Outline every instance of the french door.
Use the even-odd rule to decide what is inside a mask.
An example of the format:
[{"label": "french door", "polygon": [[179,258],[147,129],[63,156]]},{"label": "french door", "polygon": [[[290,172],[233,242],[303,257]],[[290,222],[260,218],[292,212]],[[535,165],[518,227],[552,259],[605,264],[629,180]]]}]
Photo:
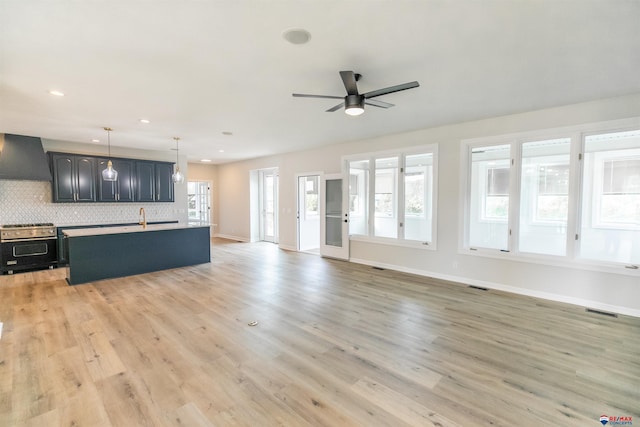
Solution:
[{"label": "french door", "polygon": [[189,224],[194,224],[201,225],[211,223],[210,183],[206,181],[188,181],[187,187],[188,201],[188,220]]},{"label": "french door", "polygon": [[321,205],[320,203],[321,227],[320,252],[322,256],[347,260],[349,259],[348,209],[348,192],[344,188],[343,174],[336,174],[334,175],[325,175],[322,180]]}]

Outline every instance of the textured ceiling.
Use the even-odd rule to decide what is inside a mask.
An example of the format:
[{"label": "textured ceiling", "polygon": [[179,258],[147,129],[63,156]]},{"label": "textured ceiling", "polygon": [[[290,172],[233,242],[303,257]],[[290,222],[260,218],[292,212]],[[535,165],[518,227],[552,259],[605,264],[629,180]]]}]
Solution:
[{"label": "textured ceiling", "polygon": [[[640,1],[609,0],[432,1],[402,0],[261,0],[203,1],[181,0],[138,1],[0,0],[0,132],[88,143],[95,138],[105,141],[103,126],[113,127],[112,145],[166,151],[174,146],[173,136],[181,136],[181,152],[194,162],[207,157],[219,163],[446,124],[640,92]],[[368,106],[363,116],[349,117],[342,111],[326,113],[336,100],[293,98],[292,92],[344,95],[339,70],[353,70],[364,75],[358,84],[362,92],[415,80],[421,87],[376,98],[397,105],[387,110]],[[303,28],[311,33],[310,43],[293,46],[281,36],[289,28]],[[66,93],[62,98],[48,94],[52,88]],[[139,123],[140,118],[150,119],[150,124]]]}]

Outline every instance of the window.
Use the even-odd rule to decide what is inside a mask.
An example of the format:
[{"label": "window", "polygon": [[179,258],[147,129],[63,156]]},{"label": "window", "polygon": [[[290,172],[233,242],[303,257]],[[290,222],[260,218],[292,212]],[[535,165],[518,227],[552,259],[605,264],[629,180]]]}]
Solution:
[{"label": "window", "polygon": [[566,138],[528,142],[522,144],[521,153],[519,237],[518,247],[521,252],[554,255],[566,255],[567,239],[567,229],[569,194],[570,154],[571,138]]},{"label": "window", "polygon": [[369,174],[369,160],[358,161],[353,161],[349,163],[349,226],[350,234],[366,235],[368,232],[368,188],[367,186]]},{"label": "window", "polygon": [[509,185],[509,167],[491,167],[487,169],[487,187],[486,194],[484,198],[484,219],[506,219],[508,215]]},{"label": "window", "polygon": [[509,203],[510,168],[510,145],[479,146],[471,149],[470,203],[469,222],[468,226],[469,244],[472,247],[490,248],[504,250],[508,250],[508,243],[509,229],[508,225]]},{"label": "window", "polygon": [[407,155],[405,159],[404,187],[405,203],[404,239],[408,240],[412,240],[424,242],[430,242],[432,239],[432,223],[433,165],[433,153],[428,153],[424,154]]},{"label": "window", "polygon": [[640,263],[640,131],[632,131],[591,135],[586,137],[584,143],[583,185],[580,243],[580,256],[584,258],[629,263]]},{"label": "window", "polygon": [[632,224],[638,221],[638,213],[636,210],[640,196],[640,155],[629,158],[618,158],[611,160],[607,160],[603,162],[603,182],[601,195],[600,212],[600,219],[602,223],[627,223]]},{"label": "window", "polygon": [[318,205],[319,197],[319,182],[318,184],[319,178],[318,176],[307,176],[305,179],[305,193],[304,197],[305,201],[305,218],[310,218],[319,216],[319,203]]},{"label": "window", "polygon": [[419,148],[416,152],[398,153],[391,155],[364,155],[347,162],[349,170],[349,208],[350,212],[349,231],[352,236],[377,238],[381,241],[392,239],[396,242],[402,241],[407,243],[433,247],[434,236],[435,186],[435,167],[436,153],[435,146]]},{"label": "window", "polygon": [[640,264],[640,130],[592,132],[600,125],[583,125],[593,131],[585,136],[582,125],[557,131],[574,136],[531,140],[530,135],[515,136],[509,143],[492,143],[490,139],[464,142],[467,170],[462,248],[489,256],[514,256],[556,259],[589,261],[583,264],[596,265],[592,261],[623,264],[631,271]]},{"label": "window", "polygon": [[542,221],[548,221],[559,222],[566,221],[567,216],[568,200],[569,164],[543,164],[538,167],[537,175],[538,179],[538,189],[536,209],[536,219]]},{"label": "window", "polygon": [[396,219],[397,195],[397,183],[398,161],[396,156],[391,158],[383,158],[375,160],[375,177],[374,184],[375,188],[374,219],[374,236],[396,238],[398,231],[398,222]]}]

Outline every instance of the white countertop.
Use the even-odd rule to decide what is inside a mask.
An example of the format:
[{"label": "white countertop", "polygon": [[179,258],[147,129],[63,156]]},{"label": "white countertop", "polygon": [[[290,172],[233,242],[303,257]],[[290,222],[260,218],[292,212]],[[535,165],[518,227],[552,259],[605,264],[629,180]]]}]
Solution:
[{"label": "white countertop", "polygon": [[68,237],[76,237],[101,235],[116,234],[131,233],[155,231],[164,230],[209,227],[209,225],[189,225],[177,223],[169,223],[167,224],[150,224],[145,228],[140,225],[117,226],[109,227],[74,228],[74,229],[63,230],[63,234]]}]

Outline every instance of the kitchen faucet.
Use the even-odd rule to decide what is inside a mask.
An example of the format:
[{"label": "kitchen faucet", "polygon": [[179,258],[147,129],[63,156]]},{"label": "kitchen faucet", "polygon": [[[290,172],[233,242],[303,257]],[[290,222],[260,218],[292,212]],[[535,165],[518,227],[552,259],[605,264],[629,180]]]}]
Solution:
[{"label": "kitchen faucet", "polygon": [[144,209],[145,208],[141,207],[139,213],[139,215],[142,215],[142,221],[139,222],[140,226],[141,224],[144,229],[148,228],[147,227],[146,214]]}]

